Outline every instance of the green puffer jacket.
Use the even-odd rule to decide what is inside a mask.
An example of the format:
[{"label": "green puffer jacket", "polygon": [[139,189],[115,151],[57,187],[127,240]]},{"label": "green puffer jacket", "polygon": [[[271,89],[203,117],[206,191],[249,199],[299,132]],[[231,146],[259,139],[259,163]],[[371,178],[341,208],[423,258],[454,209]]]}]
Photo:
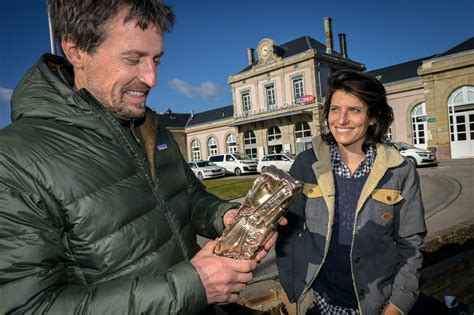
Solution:
[{"label": "green puffer jacket", "polygon": [[171,134],[164,128],[156,125],[156,139],[149,163],[143,141],[138,141],[131,130],[107,111],[85,89],[76,92],[71,89],[71,75],[61,57],[45,55],[26,75],[15,90],[12,100],[12,118],[14,123],[0,130],[0,313],[111,314],[194,314],[202,311],[207,303],[204,287],[190,259],[199,249],[196,240],[196,233],[211,238],[217,237],[223,230],[222,215],[236,204],[223,201],[208,193],[187,166]]}]

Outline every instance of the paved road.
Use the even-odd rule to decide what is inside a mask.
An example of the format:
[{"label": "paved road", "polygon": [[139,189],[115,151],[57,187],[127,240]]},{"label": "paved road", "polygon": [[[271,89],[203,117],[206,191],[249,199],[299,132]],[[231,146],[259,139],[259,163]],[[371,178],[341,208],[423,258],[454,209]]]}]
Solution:
[{"label": "paved road", "polygon": [[[470,219],[474,219],[474,159],[464,159],[441,162],[438,166],[426,167],[421,167],[417,169],[420,176],[422,194],[426,212],[428,231],[428,235],[435,233]],[[273,248],[264,260],[257,268],[254,274],[254,281],[276,274],[275,255]],[[208,241],[200,237],[199,244],[203,244]],[[256,177],[256,175],[245,175],[245,177]]]}]

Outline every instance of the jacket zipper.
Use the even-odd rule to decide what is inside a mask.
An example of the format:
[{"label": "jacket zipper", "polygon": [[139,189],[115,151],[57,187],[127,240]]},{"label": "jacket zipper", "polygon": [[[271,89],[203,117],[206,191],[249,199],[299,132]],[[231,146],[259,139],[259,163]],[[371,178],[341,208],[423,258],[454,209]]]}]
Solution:
[{"label": "jacket zipper", "polygon": [[362,310],[356,285],[354,276],[353,259],[353,255],[352,255],[354,244],[355,235],[357,226],[358,215],[356,212],[354,222],[352,239],[350,253],[350,260],[351,270],[351,274],[354,290],[354,291],[358,305],[358,308],[361,313],[362,311]]},{"label": "jacket zipper", "polygon": [[130,125],[131,133],[135,141],[140,145],[141,143],[140,139],[137,136],[135,132],[135,121],[133,118],[130,122]]},{"label": "jacket zipper", "polygon": [[[161,195],[158,191],[155,184],[151,178],[151,172],[148,165],[146,157],[145,158],[137,146],[140,142],[134,131],[134,120],[131,120],[130,126],[132,135],[128,134],[124,128],[120,124],[102,104],[98,103],[96,99],[86,91],[84,89],[82,95],[85,95],[88,100],[93,104],[92,108],[102,117],[105,123],[109,123],[109,127],[113,130],[118,131],[121,137],[115,137],[120,143],[125,143],[125,149],[127,149],[131,152],[135,163],[144,174],[147,180],[147,182],[156,200],[160,205],[160,210],[164,215],[170,227],[173,234],[176,238],[180,246],[179,246],[184,257],[189,260],[190,258],[187,254],[185,249],[184,242],[178,232],[177,228],[174,223],[169,214],[169,208]],[[129,140],[133,137],[136,142]]]}]

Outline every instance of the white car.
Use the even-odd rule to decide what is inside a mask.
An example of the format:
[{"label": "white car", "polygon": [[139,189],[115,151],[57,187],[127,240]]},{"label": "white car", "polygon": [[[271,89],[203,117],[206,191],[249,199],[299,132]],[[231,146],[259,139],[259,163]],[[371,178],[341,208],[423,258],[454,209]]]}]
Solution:
[{"label": "white car", "polygon": [[189,162],[188,164],[191,169],[197,177],[201,180],[205,179],[221,177],[225,176],[225,169],[219,166],[218,166],[211,162],[207,161],[199,161],[195,162]]},{"label": "white car", "polygon": [[438,164],[435,154],[430,150],[418,148],[412,145],[406,143],[400,142],[390,142],[387,144],[398,150],[402,156],[406,157],[410,161],[416,166]]},{"label": "white car", "polygon": [[252,159],[248,156],[244,154],[234,153],[229,153],[227,154],[220,154],[208,157],[208,160],[212,162],[221,167],[225,168],[226,172],[230,174],[234,174],[239,177],[242,174],[252,173],[256,172],[257,165],[257,161]]},{"label": "white car", "polygon": [[294,156],[290,154],[283,153],[280,153],[276,154],[270,154],[265,156],[261,159],[259,161],[257,167],[257,172],[261,173],[263,167],[272,165],[278,168],[287,172],[288,172],[292,165],[294,161]]}]

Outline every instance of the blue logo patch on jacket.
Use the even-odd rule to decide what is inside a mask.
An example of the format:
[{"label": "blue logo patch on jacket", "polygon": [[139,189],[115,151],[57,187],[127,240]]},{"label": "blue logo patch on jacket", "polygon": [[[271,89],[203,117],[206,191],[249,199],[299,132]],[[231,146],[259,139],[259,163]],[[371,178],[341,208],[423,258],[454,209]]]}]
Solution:
[{"label": "blue logo patch on jacket", "polygon": [[156,147],[158,151],[161,151],[167,149],[167,145],[165,144],[158,144]]}]

